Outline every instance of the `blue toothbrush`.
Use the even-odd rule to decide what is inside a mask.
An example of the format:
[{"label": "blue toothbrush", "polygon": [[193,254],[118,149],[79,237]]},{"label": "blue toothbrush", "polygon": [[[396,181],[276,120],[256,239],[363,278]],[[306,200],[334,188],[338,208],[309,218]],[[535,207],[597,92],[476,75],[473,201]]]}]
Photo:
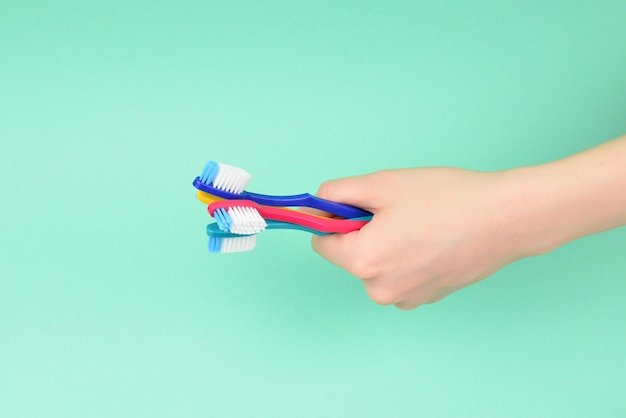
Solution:
[{"label": "blue toothbrush", "polygon": [[328,200],[306,193],[294,195],[276,196],[255,193],[244,190],[251,177],[245,170],[225,164],[209,161],[205,166],[200,176],[196,177],[192,183],[195,188],[209,194],[225,199],[241,199],[250,200],[262,205],[271,206],[296,207],[308,207],[318,209],[345,218],[353,218],[373,215],[368,211],[354,206]]}]

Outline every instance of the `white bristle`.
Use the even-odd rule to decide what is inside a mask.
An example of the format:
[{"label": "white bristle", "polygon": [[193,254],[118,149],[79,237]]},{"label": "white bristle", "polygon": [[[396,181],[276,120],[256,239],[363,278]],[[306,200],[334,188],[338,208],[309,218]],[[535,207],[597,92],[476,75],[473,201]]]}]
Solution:
[{"label": "white bristle", "polygon": [[219,163],[219,169],[217,174],[213,180],[212,183],[215,188],[237,194],[242,193],[245,189],[248,183],[251,178],[251,174],[240,168],[225,164]]},{"label": "white bristle", "polygon": [[256,242],[256,235],[247,236],[228,238],[222,238],[220,253],[232,253],[249,251],[255,248]]},{"label": "white bristle", "polygon": [[230,228],[230,232],[236,234],[241,234],[245,235],[250,234],[255,234],[263,231],[267,226],[265,220],[256,209],[248,207],[232,207],[228,209],[228,214],[232,220],[232,224]]}]

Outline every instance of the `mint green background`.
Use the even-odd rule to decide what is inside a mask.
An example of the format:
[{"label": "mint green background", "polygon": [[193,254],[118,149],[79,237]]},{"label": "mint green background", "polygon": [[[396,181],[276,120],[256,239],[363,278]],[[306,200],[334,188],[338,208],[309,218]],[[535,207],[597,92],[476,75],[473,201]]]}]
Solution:
[{"label": "mint green background", "polygon": [[253,174],[250,190],[280,194],[314,191],[323,180],[393,167],[444,165],[490,170],[544,162],[576,152],[626,132],[626,3],[622,1],[386,1],[253,1],[137,2],[115,1],[0,1],[0,185],[2,189],[0,287],[0,417],[617,417],[626,415],[626,265],[624,228],[582,239],[545,256],[523,260],[437,304],[407,312],[371,303],[357,280],[311,252],[307,235],[290,231],[267,232],[252,253],[218,256],[207,254],[204,227],[210,220],[190,184],[208,158],[243,167]]}]

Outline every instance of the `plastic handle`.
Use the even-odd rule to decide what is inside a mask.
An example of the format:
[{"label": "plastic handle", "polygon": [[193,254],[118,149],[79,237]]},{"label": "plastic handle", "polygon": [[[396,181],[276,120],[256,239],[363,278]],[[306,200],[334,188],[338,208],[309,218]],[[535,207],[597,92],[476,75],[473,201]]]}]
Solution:
[{"label": "plastic handle", "polygon": [[[295,230],[299,231],[308,232],[320,236],[324,235],[328,235],[328,233],[321,232],[314,229],[309,228],[299,225],[280,221],[268,220],[266,230]],[[222,231],[216,223],[212,223],[207,225],[207,235],[209,236],[225,238],[232,238],[245,237],[250,235],[234,234],[226,231]]]},{"label": "plastic handle", "polygon": [[315,208],[345,218],[353,218],[371,216],[372,213],[363,209],[350,205],[323,199],[308,193],[293,195],[279,196],[267,195],[245,191],[239,194],[228,192],[214,187],[210,184],[205,184],[197,176],[193,183],[194,187],[202,191],[224,199],[249,200],[265,206],[297,206]]},{"label": "plastic handle", "polygon": [[286,222],[313,229],[320,232],[329,233],[349,233],[360,229],[368,223],[368,220],[340,219],[331,219],[317,216],[297,211],[274,207],[260,205],[255,202],[248,200],[225,200],[212,203],[207,208],[212,217],[217,209],[228,209],[232,207],[248,207],[256,209],[263,218],[278,221]]}]

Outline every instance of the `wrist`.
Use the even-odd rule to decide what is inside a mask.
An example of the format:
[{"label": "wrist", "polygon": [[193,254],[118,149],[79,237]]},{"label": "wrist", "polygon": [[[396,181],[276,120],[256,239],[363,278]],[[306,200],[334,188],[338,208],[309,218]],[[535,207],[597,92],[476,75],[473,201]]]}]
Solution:
[{"label": "wrist", "polygon": [[578,238],[612,229],[626,224],[626,137],[622,137],[575,155],[545,164],[514,169],[505,172],[511,195],[511,214],[508,226],[520,240],[522,250],[532,255],[543,254]]},{"label": "wrist", "polygon": [[563,212],[567,203],[560,194],[558,181],[554,178],[549,165],[540,165],[512,169],[504,172],[506,192],[506,215],[504,219],[505,227],[509,230],[513,248],[519,258],[541,255],[548,253],[576,238],[576,234],[573,229],[563,218]]}]

